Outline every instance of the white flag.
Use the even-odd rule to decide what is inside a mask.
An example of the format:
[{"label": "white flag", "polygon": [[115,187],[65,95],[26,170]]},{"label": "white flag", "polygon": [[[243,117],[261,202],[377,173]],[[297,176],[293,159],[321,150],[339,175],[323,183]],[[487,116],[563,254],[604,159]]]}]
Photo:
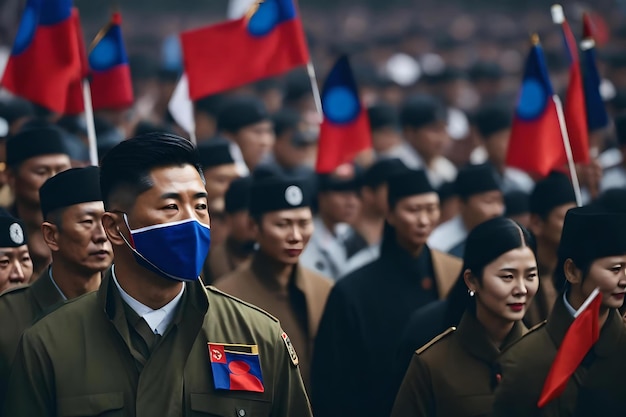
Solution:
[{"label": "white flag", "polygon": [[249,11],[252,6],[257,0],[230,0],[229,2],[227,14],[228,19],[238,19],[244,16]]},{"label": "white flag", "polygon": [[193,137],[195,134],[195,124],[193,103],[189,96],[189,89],[187,75],[183,73],[176,87],[168,104],[168,108],[175,121],[186,131]]}]

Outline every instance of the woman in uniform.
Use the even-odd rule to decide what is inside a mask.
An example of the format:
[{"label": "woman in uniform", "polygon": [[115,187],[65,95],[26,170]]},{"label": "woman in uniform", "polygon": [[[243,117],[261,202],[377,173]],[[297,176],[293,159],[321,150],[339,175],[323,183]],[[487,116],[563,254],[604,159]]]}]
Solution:
[{"label": "woman in uniform", "polygon": [[538,288],[539,280],[537,275],[536,248],[533,237],[526,229],[510,219],[499,217],[480,224],[469,234],[465,251],[462,277],[467,287],[466,308],[458,328],[452,327],[416,351],[397,396],[391,417],[462,416],[487,416],[491,411],[496,381],[495,363],[501,349],[520,338],[526,330],[521,320]]}]

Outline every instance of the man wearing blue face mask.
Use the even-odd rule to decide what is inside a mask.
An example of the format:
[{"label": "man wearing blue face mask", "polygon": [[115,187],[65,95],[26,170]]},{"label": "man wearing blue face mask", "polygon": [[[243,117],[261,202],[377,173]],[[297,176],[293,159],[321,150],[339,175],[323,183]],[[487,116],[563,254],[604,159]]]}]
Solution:
[{"label": "man wearing blue face mask", "polygon": [[113,247],[116,263],[103,279],[100,290],[67,304],[45,317],[25,333],[20,344],[10,379],[4,415],[23,416],[101,415],[112,412],[125,417],[144,416],[221,415],[310,416],[311,412],[297,364],[298,360],[291,343],[276,319],[261,310],[226,295],[213,288],[206,289],[198,277],[209,248],[210,234],[206,192],[196,151],[188,141],[176,136],[164,134],[147,134],[123,142],[111,150],[103,160],[101,170],[101,188],[106,211],[101,222]]}]

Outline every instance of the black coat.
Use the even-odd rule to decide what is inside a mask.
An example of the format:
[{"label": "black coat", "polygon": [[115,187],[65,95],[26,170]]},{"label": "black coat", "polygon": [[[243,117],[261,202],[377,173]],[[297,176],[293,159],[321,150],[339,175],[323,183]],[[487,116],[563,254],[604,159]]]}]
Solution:
[{"label": "black coat", "polygon": [[316,417],[375,416],[388,416],[394,399],[387,392],[392,375],[394,357],[403,331],[412,312],[429,303],[445,296],[459,274],[461,260],[425,247],[419,258],[414,258],[398,246],[393,233],[386,233],[382,244],[380,258],[348,275],[337,283],[331,292],[322,318],[316,339],[312,365],[312,402]]}]

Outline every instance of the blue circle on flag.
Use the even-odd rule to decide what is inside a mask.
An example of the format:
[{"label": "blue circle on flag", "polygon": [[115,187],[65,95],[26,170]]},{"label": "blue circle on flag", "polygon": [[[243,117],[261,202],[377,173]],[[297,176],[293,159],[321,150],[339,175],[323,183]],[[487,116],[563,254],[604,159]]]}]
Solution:
[{"label": "blue circle on flag", "polygon": [[13,54],[19,54],[25,50],[31,43],[37,28],[38,20],[37,11],[33,8],[27,6],[23,14],[14,43],[13,50]]},{"label": "blue circle on flag", "polygon": [[262,36],[267,34],[273,30],[279,21],[280,13],[279,5],[273,1],[265,1],[260,4],[256,12],[253,14],[248,23],[248,31],[255,36]]},{"label": "blue circle on flag", "polygon": [[536,118],[542,114],[546,106],[548,97],[545,89],[541,83],[533,79],[530,79],[523,82],[520,98],[517,107],[517,114],[523,119],[532,119]]},{"label": "blue circle on flag", "polygon": [[344,86],[337,86],[332,88],[325,93],[323,103],[325,116],[332,122],[341,124],[349,122],[355,119],[360,114],[360,107],[359,100],[355,93],[350,89]]},{"label": "blue circle on flag", "polygon": [[120,52],[118,46],[114,40],[108,37],[103,37],[89,55],[89,62],[91,67],[95,70],[107,70],[114,66],[120,62]]}]

